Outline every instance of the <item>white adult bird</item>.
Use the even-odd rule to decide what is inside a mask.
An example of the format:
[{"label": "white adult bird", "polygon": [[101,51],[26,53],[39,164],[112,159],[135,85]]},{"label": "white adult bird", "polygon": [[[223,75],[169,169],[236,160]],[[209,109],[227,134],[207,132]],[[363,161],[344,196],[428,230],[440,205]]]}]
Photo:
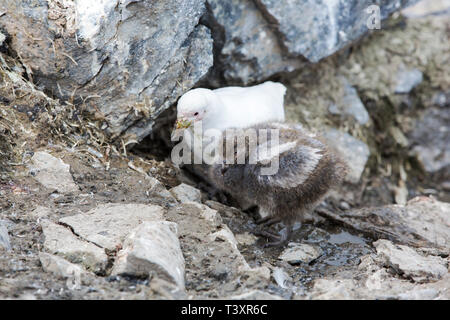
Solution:
[{"label": "white adult bird", "polygon": [[227,87],[213,90],[202,88],[193,89],[184,94],[179,100],[177,107],[177,128],[187,128],[199,121],[202,121],[202,127],[203,131],[213,128],[222,131],[228,128],[244,128],[261,123],[269,121],[273,121],[284,122],[285,118],[284,111],[284,96],[287,89],[283,84],[269,81],[252,87]]}]

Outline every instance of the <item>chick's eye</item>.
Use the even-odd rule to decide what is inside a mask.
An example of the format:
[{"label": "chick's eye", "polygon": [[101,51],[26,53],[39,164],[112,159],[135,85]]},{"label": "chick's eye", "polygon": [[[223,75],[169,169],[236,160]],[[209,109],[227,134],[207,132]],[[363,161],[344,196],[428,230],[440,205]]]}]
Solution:
[{"label": "chick's eye", "polygon": [[200,113],[196,112],[195,111],[194,116],[196,116]]}]

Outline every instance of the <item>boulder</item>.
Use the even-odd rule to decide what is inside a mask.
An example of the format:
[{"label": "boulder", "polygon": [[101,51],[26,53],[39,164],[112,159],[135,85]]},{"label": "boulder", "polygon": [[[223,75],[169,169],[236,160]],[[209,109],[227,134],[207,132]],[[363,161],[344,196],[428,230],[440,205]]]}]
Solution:
[{"label": "boulder", "polygon": [[112,275],[125,275],[137,277],[147,277],[154,274],[163,279],[173,282],[184,289],[184,274],[185,264],[177,234],[177,226],[174,222],[160,221],[148,221],[143,223],[133,230],[124,242],[124,248],[118,254],[117,260],[112,270]]},{"label": "boulder", "polygon": [[130,232],[140,224],[146,221],[157,221],[162,220],[163,212],[162,207],[156,205],[134,204],[102,204],[86,213],[82,213],[77,215],[62,218],[58,221],[71,227],[77,235],[103,248],[114,251],[121,247],[122,243]]},{"label": "boulder", "polygon": [[60,256],[73,263],[82,265],[87,269],[95,273],[104,273],[108,262],[108,257],[103,249],[89,242],[84,241],[75,236],[69,229],[45,219],[41,223],[44,236],[44,249],[49,253]]},{"label": "boulder", "polygon": [[[370,0],[337,0],[331,1],[319,0],[257,0],[256,2],[268,21],[275,25],[281,41],[291,55],[305,57],[312,62],[317,62],[353,42],[372,29],[381,29],[381,20],[386,18],[394,12],[419,0],[405,0],[401,1],[393,0],[376,1]],[[377,17],[380,21],[376,22]]]},{"label": "boulder", "polygon": [[11,37],[10,47],[20,54],[21,59],[38,87],[74,104],[87,106],[96,118],[103,121],[103,127],[113,138],[132,126],[131,134],[136,134],[139,140],[150,132],[154,119],[183,93],[193,86],[213,66],[212,41],[209,30],[197,23],[205,10],[204,0],[183,1],[177,0],[99,1],[94,5],[89,1],[46,1],[20,2],[7,0],[0,3],[0,25]]},{"label": "boulder", "polygon": [[29,166],[30,170],[30,174],[34,176],[36,180],[40,182],[43,186],[52,191],[56,191],[61,193],[78,192],[78,186],[76,185],[70,172],[70,165],[64,163],[61,159],[57,158],[46,152],[39,151],[34,153]]},{"label": "boulder", "polygon": [[420,254],[410,247],[402,245],[395,245],[391,242],[387,240],[380,240],[373,242],[378,254],[383,260],[385,264],[393,269],[403,277],[408,279],[411,278],[416,282],[427,282],[436,281],[443,278],[447,274],[448,262],[444,259],[438,256],[429,255],[427,256]]}]

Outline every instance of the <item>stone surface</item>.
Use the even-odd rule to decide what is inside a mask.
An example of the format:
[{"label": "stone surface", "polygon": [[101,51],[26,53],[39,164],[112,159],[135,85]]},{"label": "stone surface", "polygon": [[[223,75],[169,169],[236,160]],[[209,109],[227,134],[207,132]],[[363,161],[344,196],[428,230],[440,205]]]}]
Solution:
[{"label": "stone surface", "polygon": [[390,0],[379,2],[368,0],[337,0],[333,1],[299,0],[256,0],[260,8],[271,23],[275,24],[281,36],[282,42],[291,55],[302,55],[312,62],[316,62],[330,55],[359,38],[368,31],[368,24],[374,20],[370,20],[372,13],[367,11],[368,7],[374,4],[379,5],[379,18],[384,19],[391,13],[407,5],[417,2],[417,0],[405,1]]},{"label": "stone surface", "polygon": [[237,241],[229,228],[223,223],[217,211],[196,202],[188,202],[169,209],[167,216],[168,221],[177,221],[180,242],[186,262],[186,283],[198,283],[199,285],[196,290],[203,288],[211,288],[212,284],[219,279],[227,279],[227,287],[215,288],[221,291],[223,296],[233,295],[236,291],[236,287],[239,278],[240,286],[250,282],[255,286],[264,286],[267,282],[267,273],[257,268],[251,269],[243,256],[237,247]]},{"label": "stone surface", "polygon": [[369,119],[369,115],[364,105],[360,99],[357,92],[355,88],[351,86],[344,77],[341,81],[344,88],[344,93],[342,99],[335,104],[330,105],[329,109],[330,113],[335,114],[342,114],[350,116],[354,118],[359,124],[363,125],[368,123]]},{"label": "stone surface", "polygon": [[356,285],[356,281],[351,279],[330,279],[324,278],[322,279],[318,279],[314,281],[314,284],[310,294],[311,299],[320,300],[348,300],[355,299],[357,295],[353,292]]},{"label": "stone surface", "polygon": [[373,244],[386,265],[394,269],[399,274],[407,279],[411,278],[416,282],[426,282],[435,281],[443,278],[447,274],[448,262],[444,259],[440,257],[431,255],[425,256],[419,254],[412,248],[402,245],[395,245],[391,242],[387,240],[378,240]]},{"label": "stone surface", "polygon": [[88,1],[65,2],[69,5],[55,14],[55,10],[45,1],[39,0],[32,3],[11,1],[1,1],[0,12],[8,12],[0,17],[0,24],[12,37],[11,48],[21,53],[22,61],[32,70],[34,80],[39,87],[47,89],[59,98],[71,100],[77,104],[84,104],[94,113],[99,110],[98,117],[104,118],[109,134],[116,136],[134,124],[134,130],[128,132],[141,138],[149,133],[155,117],[198,81],[212,67],[212,41],[209,30],[203,26],[196,26],[205,9],[204,0],[185,1],[177,0],[102,1],[93,5]]},{"label": "stone surface", "polygon": [[435,247],[447,254],[450,252],[450,204],[425,197],[417,197],[410,200],[405,206],[399,205],[390,205],[372,208],[364,208],[356,210],[348,211],[339,214],[327,213],[326,216],[331,219],[339,222],[376,239],[382,238],[408,245],[412,245],[418,247]]},{"label": "stone surface", "polygon": [[336,149],[347,163],[349,168],[348,173],[345,180],[352,183],[358,183],[363,172],[367,161],[370,155],[370,151],[367,145],[363,142],[353,137],[347,133],[342,132],[335,129],[330,129],[324,133],[324,136],[331,146],[335,147]]},{"label": "stone surface", "polygon": [[277,284],[279,286],[284,289],[290,288],[289,287],[289,285],[292,280],[289,276],[283,269],[283,268],[278,267],[274,269],[272,273],[272,276]]},{"label": "stone surface", "polygon": [[44,238],[44,249],[48,252],[62,257],[73,263],[80,264],[84,266],[87,269],[95,273],[100,273],[104,272],[108,262],[108,258],[103,249],[91,243],[79,239],[67,228],[47,220],[41,221]]},{"label": "stone surface", "polygon": [[67,284],[70,289],[78,289],[81,284],[81,280],[82,276],[86,276],[87,272],[79,266],[72,263],[60,257],[50,254],[44,252],[40,252],[39,257],[42,267],[45,272],[50,272],[59,277],[67,279]]},{"label": "stone surface", "polygon": [[201,202],[201,191],[189,185],[183,183],[179,185],[170,189],[170,193],[179,201],[183,203],[186,202],[192,201],[197,202]]},{"label": "stone surface", "polygon": [[163,221],[146,221],[133,230],[124,243],[124,248],[119,253],[112,271],[112,275],[129,275],[137,277],[147,277],[154,274],[161,278],[175,282],[180,288],[184,288],[184,276],[185,264],[179,241],[177,235],[177,226],[175,223]]},{"label": "stone surface", "polygon": [[405,69],[401,70],[397,73],[396,78],[395,93],[408,93],[414,88],[422,82],[423,78],[423,74],[420,70],[416,69]]},{"label": "stone surface", "polygon": [[433,1],[425,0],[421,0],[413,6],[403,9],[401,12],[402,14],[410,19],[415,18],[419,18],[430,15],[450,14],[450,0],[431,0]]},{"label": "stone surface", "polygon": [[32,217],[38,221],[40,221],[40,219],[47,218],[51,215],[52,211],[52,210],[46,207],[42,206],[37,206],[30,214]]},{"label": "stone surface", "polygon": [[279,39],[275,33],[253,1],[247,1],[234,0],[228,1],[212,0],[208,0],[209,6],[211,11],[211,15],[208,20],[208,24],[221,35],[216,40],[221,48],[219,56],[222,71],[226,80],[240,82],[247,84],[261,81],[279,72],[286,72],[292,71],[304,65],[299,59],[290,58],[285,56],[283,48],[279,44]]},{"label": "stone surface", "polygon": [[288,248],[284,250],[280,256],[279,255],[279,259],[287,262],[291,264],[308,263],[316,259],[321,255],[322,255],[322,251],[320,247],[307,244],[290,243]]},{"label": "stone surface", "polygon": [[79,187],[74,183],[70,170],[70,165],[64,163],[61,159],[57,158],[46,152],[39,151],[34,153],[29,166],[30,172],[35,178],[39,182],[48,189],[62,193],[77,192]]},{"label": "stone surface", "polygon": [[0,250],[4,250],[8,251],[12,249],[11,248],[10,240],[6,223],[0,220]]},{"label": "stone surface", "polygon": [[141,223],[147,221],[157,221],[163,219],[163,211],[162,207],[155,205],[133,204],[102,204],[88,212],[60,219],[60,222],[70,226],[78,236],[101,247],[112,251],[117,250],[130,232],[134,229]]},{"label": "stone surface", "polygon": [[436,173],[440,171],[442,178],[450,178],[450,149],[449,145],[450,137],[450,108],[431,108],[426,110],[416,122],[412,130],[408,136],[411,143],[412,150],[412,154],[416,156],[426,172],[431,173]]},{"label": "stone surface", "polygon": [[167,201],[170,203],[175,203],[177,202],[175,198],[173,196],[164,186],[160,181],[155,178],[149,176],[149,177],[145,178],[148,179],[150,183],[150,187],[148,191],[149,198],[154,201],[162,200]]}]

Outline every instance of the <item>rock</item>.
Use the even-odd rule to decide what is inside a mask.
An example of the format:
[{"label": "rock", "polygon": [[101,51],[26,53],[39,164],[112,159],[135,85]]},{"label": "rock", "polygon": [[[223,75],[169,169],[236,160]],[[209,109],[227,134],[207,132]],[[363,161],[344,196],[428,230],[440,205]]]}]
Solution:
[{"label": "rock", "polygon": [[67,279],[67,284],[70,289],[79,289],[81,284],[81,280],[82,276],[86,276],[88,274],[79,266],[71,263],[64,259],[60,257],[43,252],[39,252],[39,258],[44,271],[52,273],[58,277],[62,278]]},{"label": "rock", "polygon": [[279,44],[279,39],[275,33],[253,1],[249,1],[231,0],[226,2],[218,0],[208,0],[208,2],[211,13],[207,20],[207,24],[220,35],[215,40],[220,49],[219,62],[225,79],[246,84],[262,81],[277,73],[284,72],[289,72],[299,68],[304,64],[298,59],[285,57],[283,49]]},{"label": "rock", "polygon": [[95,273],[103,273],[108,263],[108,258],[103,249],[89,242],[83,241],[76,237],[69,229],[54,223],[48,220],[42,220],[41,224],[45,240],[44,241],[44,247],[46,251],[52,254],[60,256],[75,264],[80,264],[89,270]]},{"label": "rock", "polygon": [[243,214],[240,210],[234,207],[227,206],[221,203],[215,201],[209,200],[208,200],[204,203],[207,205],[211,208],[219,212],[221,216],[225,216],[226,217],[231,218],[239,216]]},{"label": "rock", "polygon": [[413,290],[402,293],[398,295],[398,298],[402,300],[432,300],[438,297],[439,295],[439,291],[433,288],[428,288],[430,289],[421,289]]},{"label": "rock", "polygon": [[447,144],[450,140],[450,108],[429,108],[424,113],[416,122],[413,129],[408,135],[412,148],[412,154],[416,156],[419,161],[426,172],[431,173],[436,173],[442,170],[441,175],[444,178],[450,178],[450,149]]},{"label": "rock", "polygon": [[[165,66],[161,73],[154,81],[154,85],[146,87],[140,95],[144,101],[149,98],[152,103],[150,110],[151,112],[149,117],[145,116],[145,111],[140,120],[126,130],[125,134],[136,135],[138,141],[150,134],[156,119],[163,111],[167,109],[184,93],[191,88],[205,76],[213,64],[213,54],[212,56],[213,44],[209,29],[199,24],[193,31],[178,50],[167,66]],[[137,102],[137,107],[142,106],[142,102]],[[189,4],[182,2],[186,5]]]},{"label": "rock", "polygon": [[396,77],[395,93],[402,93],[404,94],[408,93],[414,88],[421,83],[423,79],[423,75],[421,71],[417,69],[414,68],[409,70],[405,69],[400,70],[397,74]]},{"label": "rock", "polygon": [[2,33],[0,31],[0,47],[2,47],[5,40],[6,40],[6,36]]},{"label": "rock", "polygon": [[3,250],[9,251],[11,250],[11,246],[9,237],[8,230],[6,225],[7,224],[2,221],[0,221],[0,251]]},{"label": "rock", "polygon": [[317,258],[322,255],[322,251],[320,247],[307,244],[290,243],[288,248],[283,251],[279,258],[279,259],[287,262],[294,265],[294,264],[305,263],[309,263]]},{"label": "rock", "polygon": [[450,106],[450,91],[446,92],[438,92],[433,95],[432,100],[432,104],[442,108]]},{"label": "rock", "polygon": [[152,299],[152,300],[156,299],[173,300],[186,300],[189,298],[185,290],[179,287],[175,284],[171,282],[158,278],[152,278],[149,286],[148,295],[148,299]]},{"label": "rock", "polygon": [[401,11],[402,15],[403,15],[410,19],[416,18],[420,18],[431,15],[448,14],[450,11],[450,2],[447,0],[437,0],[431,1],[425,0],[421,0],[416,4],[410,7],[406,8]]},{"label": "rock", "polygon": [[170,193],[179,201],[183,203],[192,201],[201,203],[201,191],[189,185],[182,183],[181,184],[177,186],[170,189]]},{"label": "rock", "polygon": [[[280,39],[291,55],[305,57],[312,62],[317,62],[353,42],[359,38],[368,31],[368,25],[371,25],[373,12],[368,12],[367,8],[375,3],[371,0],[349,0],[325,1],[303,0],[257,0],[256,2],[268,21],[274,24],[280,35]],[[388,0],[381,3],[379,7],[380,11],[379,19],[384,19],[400,8],[417,2],[417,0],[404,1]],[[372,28],[377,28],[376,23]]]},{"label": "rock", "polygon": [[225,298],[225,300],[283,300],[283,298],[282,297],[270,294],[263,291],[258,290],[254,290],[238,295],[236,295]]},{"label": "rock", "polygon": [[349,170],[345,180],[352,183],[358,183],[363,172],[367,161],[370,155],[370,151],[367,145],[363,142],[353,137],[347,133],[342,132],[335,129],[330,129],[323,134],[325,138],[331,146],[335,147],[336,149],[347,163],[349,168]]},{"label": "rock", "polygon": [[0,17],[0,25],[7,33],[13,35],[10,49],[21,53],[23,63],[32,70],[34,83],[64,100],[74,98],[75,104],[85,104],[93,114],[96,107],[105,118],[108,133],[115,137],[128,128],[128,133],[135,133],[139,139],[148,134],[156,117],[201,78],[213,64],[212,41],[209,30],[197,23],[205,11],[204,0],[189,1],[175,0],[102,1],[93,6],[87,1],[65,2],[67,7],[56,14],[54,8],[50,7],[47,1],[39,0],[32,4],[27,2],[1,2],[0,12],[8,12]]},{"label": "rock", "polygon": [[346,300],[355,299],[356,294],[354,292],[357,286],[355,280],[351,279],[328,279],[324,278],[322,279],[316,279],[314,282],[313,287],[309,295],[312,299],[317,300]]},{"label": "rock", "polygon": [[53,156],[46,152],[39,151],[34,153],[29,166],[30,172],[34,177],[38,181],[45,187],[53,191],[57,191],[61,193],[78,192],[78,186],[74,182],[70,170],[70,165],[66,164],[60,159]]},{"label": "rock", "polygon": [[278,286],[279,286],[284,289],[285,289],[289,288],[289,284],[293,281],[292,280],[286,272],[281,268],[278,267],[274,269],[272,275]]},{"label": "rock", "polygon": [[41,206],[37,206],[30,214],[31,218],[32,217],[39,222],[41,220],[39,219],[47,218],[51,215],[52,211],[52,210],[46,207]]},{"label": "rock", "polygon": [[[169,209],[166,216],[169,221],[177,222],[178,227],[179,237],[186,263],[186,281],[190,283],[199,283],[195,290],[200,291],[215,285],[218,266],[221,265],[226,272],[227,282],[230,286],[224,287],[221,286],[217,288],[223,296],[229,295],[236,291],[237,279],[241,279],[239,286],[245,286],[248,277],[252,282],[257,278],[261,284],[263,281],[260,276],[256,276],[257,271],[250,268],[248,264],[236,246],[237,241],[229,228],[223,223],[217,211],[196,202],[188,202]],[[256,277],[250,277],[247,272],[253,273]],[[245,273],[247,277],[243,277]]]},{"label": "rock", "polygon": [[399,205],[390,205],[372,208],[364,208],[356,210],[343,212],[338,215],[330,212],[325,215],[328,218],[350,227],[375,239],[386,239],[400,243],[417,247],[435,247],[447,254],[450,252],[450,204],[425,197],[417,197],[410,200],[405,206]]},{"label": "rock", "polygon": [[188,205],[196,207],[199,211],[199,217],[209,222],[210,225],[216,228],[220,227],[222,224],[222,219],[220,215],[216,210],[212,209],[205,205],[201,204],[197,202],[184,202]]},{"label": "rock", "polygon": [[159,200],[164,200],[170,203],[177,203],[176,199],[173,196],[164,186],[160,181],[155,178],[149,176],[149,177],[146,178],[149,180],[150,187],[148,191],[149,197],[150,198],[155,201],[157,197],[158,199]]},{"label": "rock", "polygon": [[77,215],[62,218],[58,221],[71,227],[77,235],[88,241],[93,243],[100,247],[113,251],[121,247],[122,243],[130,232],[140,224],[147,221],[157,221],[163,219],[163,208],[156,205],[134,204],[102,204],[86,213],[82,213]]},{"label": "rock", "polygon": [[411,278],[416,282],[425,282],[436,281],[442,278],[447,274],[448,262],[441,257],[433,256],[424,256],[419,254],[412,248],[402,245],[395,245],[391,242],[387,240],[379,240],[373,243],[378,253],[384,261],[384,263],[392,268],[403,277],[407,278]]},{"label": "rock", "polygon": [[136,277],[147,277],[152,274],[156,274],[160,278],[173,282],[181,288],[184,288],[184,277],[185,263],[178,239],[177,234],[177,226],[175,223],[163,221],[146,221],[133,230],[124,243],[124,248],[119,252],[112,271],[112,275],[130,275]]},{"label": "rock", "polygon": [[[222,224],[220,230],[216,232],[209,235],[210,242],[216,242],[219,240],[224,241],[228,243],[231,250],[236,257],[235,259],[239,266],[238,269],[240,271],[245,271],[252,270],[248,264],[245,259],[241,254],[238,248],[238,243],[232,232],[226,224]],[[269,275],[270,278],[270,272]]]},{"label": "rock", "polygon": [[338,104],[334,104],[330,105],[329,109],[330,113],[335,114],[343,114],[351,116],[361,125],[368,123],[369,119],[369,115],[364,105],[360,99],[357,92],[355,88],[350,85],[348,81],[344,78],[342,80],[344,88],[344,94],[341,100]]}]

